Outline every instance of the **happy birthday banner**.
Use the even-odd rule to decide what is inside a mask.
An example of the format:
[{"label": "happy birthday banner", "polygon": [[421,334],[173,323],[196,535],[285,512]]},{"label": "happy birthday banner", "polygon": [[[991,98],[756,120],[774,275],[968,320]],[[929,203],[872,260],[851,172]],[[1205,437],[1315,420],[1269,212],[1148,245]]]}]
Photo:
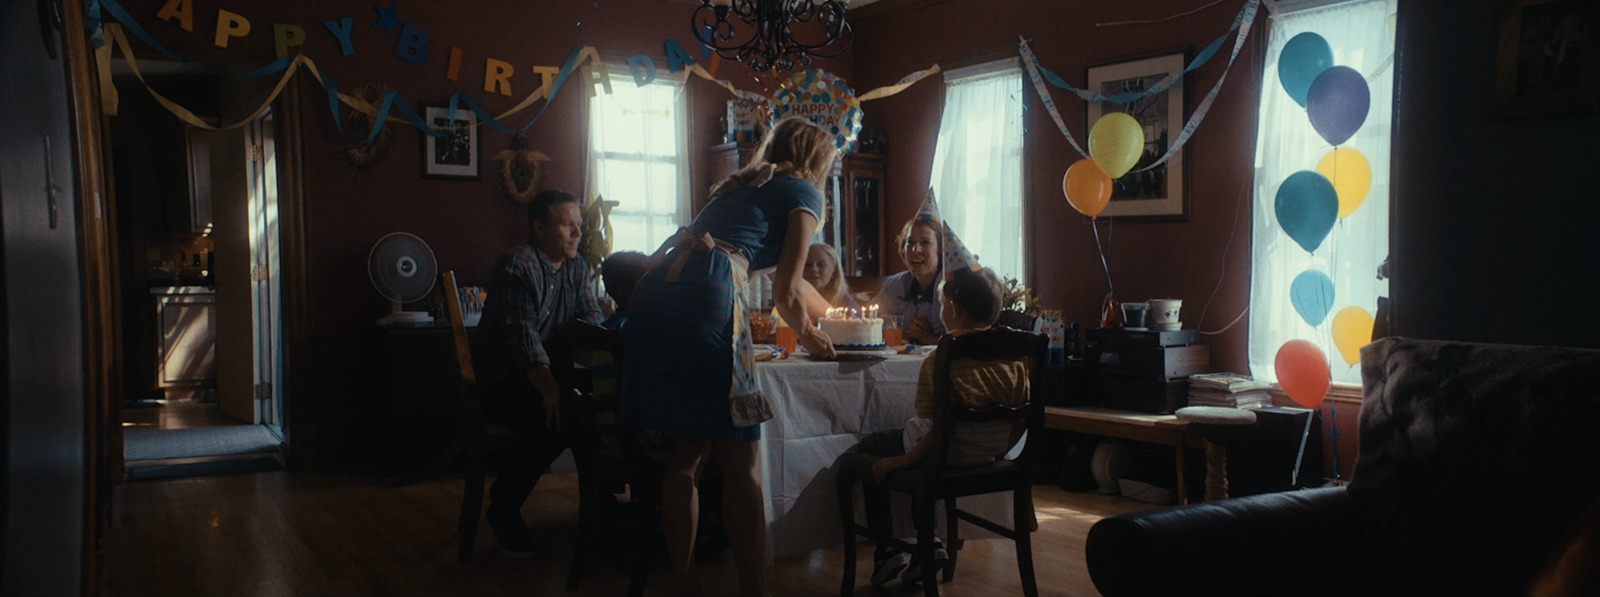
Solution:
[{"label": "happy birthday banner", "polygon": [[1146,97],[1167,91],[1187,74],[1204,65],[1218,52],[1230,33],[1236,33],[1232,51],[1226,67],[1211,90],[1195,110],[1179,134],[1172,142],[1166,153],[1149,165],[1136,171],[1145,171],[1165,163],[1183,147],[1204,119],[1238,56],[1251,28],[1261,0],[1247,0],[1228,30],[1205,48],[1181,71],[1168,75],[1141,92],[1125,92],[1105,97],[1091,90],[1079,89],[1069,84],[1057,74],[1040,65],[1025,38],[1020,41],[1019,52],[1030,75],[1035,89],[1047,111],[1073,149],[1086,159],[1092,157],[1078,143],[1066,126],[1053,100],[1044,86],[1045,82],[1070,92],[1086,101],[1119,104],[1127,104]]},{"label": "happy birthday banner", "polygon": [[[117,48],[138,80],[158,103],[187,124],[212,131],[240,127],[263,114],[300,69],[305,69],[325,88],[337,128],[344,133],[341,104],[372,117],[373,125],[365,138],[354,143],[367,144],[377,137],[387,122],[408,123],[433,137],[447,134],[429,125],[396,90],[388,90],[375,103],[341,92],[339,85],[318,69],[314,60],[302,54],[290,57],[290,51],[305,45],[306,29],[294,24],[273,23],[273,33],[277,59],[244,75],[222,74],[183,59],[157,40],[115,0],[101,0],[90,8],[90,19],[97,24],[101,7],[119,22],[104,24],[107,41],[95,49],[102,91],[102,109],[109,115],[116,115],[119,98],[111,79],[110,64]],[[138,66],[124,29],[162,54],[192,70],[220,76],[249,77],[280,75],[272,93],[242,121],[226,125],[211,125],[181,105],[165,97],[149,86]],[[540,118],[578,66],[590,65],[589,93],[597,86],[610,94],[610,72],[593,46],[576,45],[560,67],[534,66],[531,70],[541,78],[541,85],[509,110],[493,116],[463,91],[454,92],[447,101],[449,120],[458,108],[473,111],[482,125],[510,135],[528,130]],[[392,38],[400,30],[394,55],[413,64],[427,64],[431,38],[423,31],[398,19],[395,6],[373,6],[380,16],[371,26],[384,28]],[[895,84],[876,89],[856,99],[851,92],[832,95],[853,122],[835,123],[834,130],[842,147],[853,139],[860,126],[860,109],[847,103],[890,97],[940,70],[937,64],[906,76]],[[731,82],[715,77],[720,61],[714,58],[708,72],[675,39],[664,42],[664,51],[670,73],[688,72],[716,84],[740,99],[770,101],[765,95],[736,88]],[[225,49],[231,39],[247,36],[253,27],[245,16],[219,8],[214,44]],[[487,56],[485,63],[484,91],[511,97],[512,63]],[[193,34],[193,0],[169,0],[156,14],[158,20],[174,22]],[[320,23],[337,41],[344,56],[354,55],[354,17],[344,17]],[[626,59],[637,86],[647,85],[657,77],[656,59],[639,53]],[[546,104],[528,122],[514,128],[502,122],[544,99]],[[446,78],[459,81],[463,48],[450,47]],[[389,115],[398,109],[400,117]]]}]

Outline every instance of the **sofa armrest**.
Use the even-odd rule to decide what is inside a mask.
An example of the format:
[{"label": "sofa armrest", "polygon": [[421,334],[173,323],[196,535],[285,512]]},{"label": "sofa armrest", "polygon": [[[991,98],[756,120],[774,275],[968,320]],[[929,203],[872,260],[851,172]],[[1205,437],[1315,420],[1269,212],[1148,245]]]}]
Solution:
[{"label": "sofa armrest", "polygon": [[1358,510],[1343,486],[1319,489],[1265,494],[1154,511],[1108,517],[1093,525],[1086,542],[1086,563],[1095,587],[1106,597],[1126,595],[1268,595],[1345,593],[1361,582],[1348,576],[1362,556],[1364,530]]}]

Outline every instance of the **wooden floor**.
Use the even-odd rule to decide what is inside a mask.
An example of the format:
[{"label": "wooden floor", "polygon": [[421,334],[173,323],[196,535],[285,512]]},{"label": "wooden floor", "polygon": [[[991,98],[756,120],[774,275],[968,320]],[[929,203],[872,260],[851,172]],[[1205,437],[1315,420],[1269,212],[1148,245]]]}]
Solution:
[{"label": "wooden floor", "polygon": [[[446,476],[408,487],[395,487],[382,478],[324,473],[271,472],[125,484],[115,488],[116,516],[103,553],[105,593],[112,596],[271,595],[483,595],[487,594],[618,595],[626,593],[626,557],[598,556],[580,591],[565,592],[564,583],[576,528],[576,479],[573,474],[547,475],[522,511],[537,539],[549,549],[535,560],[513,560],[499,553],[484,525],[472,562],[455,562],[455,526],[461,491],[461,478]],[[1038,582],[1043,595],[1097,595],[1084,567],[1083,544],[1088,528],[1102,516],[1156,507],[1119,497],[1067,492],[1041,485],[1035,491],[1041,529],[1034,537]],[[1001,540],[970,541],[962,552],[956,580],[942,587],[946,595],[1020,595],[1012,543]],[[773,595],[838,595],[843,548],[818,549],[805,556],[778,559],[770,576]],[[706,590],[715,596],[736,593],[735,571],[729,551],[707,555],[701,563]],[[650,581],[650,594],[668,594],[669,572],[659,557]],[[857,595],[870,595],[870,547],[863,550]],[[898,582],[886,586],[886,595],[898,594]]]},{"label": "wooden floor", "polygon": [[156,405],[145,403],[140,407],[123,407],[122,425],[125,430],[165,430],[248,424],[222,417],[218,410],[218,404],[214,401],[202,401],[203,391],[190,389],[167,389],[163,400],[153,401]]}]

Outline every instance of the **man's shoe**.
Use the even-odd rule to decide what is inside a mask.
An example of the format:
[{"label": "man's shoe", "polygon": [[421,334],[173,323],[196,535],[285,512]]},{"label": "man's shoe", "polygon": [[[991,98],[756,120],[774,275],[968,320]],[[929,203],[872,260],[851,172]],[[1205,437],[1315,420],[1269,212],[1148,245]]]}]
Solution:
[{"label": "man's shoe", "polygon": [[871,581],[873,587],[880,587],[887,583],[896,576],[901,574],[907,567],[911,560],[910,554],[896,550],[876,559]]},{"label": "man's shoe", "polygon": [[536,547],[526,527],[519,514],[514,513],[506,514],[498,514],[491,510],[487,517],[488,522],[500,551],[509,557],[516,559],[528,559],[536,555]]}]

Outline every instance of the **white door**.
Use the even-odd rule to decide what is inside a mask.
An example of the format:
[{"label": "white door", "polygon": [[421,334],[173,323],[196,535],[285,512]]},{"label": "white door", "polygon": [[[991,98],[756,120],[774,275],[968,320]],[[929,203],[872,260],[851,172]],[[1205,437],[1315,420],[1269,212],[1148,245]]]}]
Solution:
[{"label": "white door", "polygon": [[251,153],[247,170],[250,190],[249,237],[252,269],[251,284],[251,306],[254,329],[254,379],[257,390],[257,422],[268,425],[281,434],[283,373],[282,368],[281,272],[279,260],[278,180],[274,138],[274,121],[272,112],[249,125],[247,138]]}]

